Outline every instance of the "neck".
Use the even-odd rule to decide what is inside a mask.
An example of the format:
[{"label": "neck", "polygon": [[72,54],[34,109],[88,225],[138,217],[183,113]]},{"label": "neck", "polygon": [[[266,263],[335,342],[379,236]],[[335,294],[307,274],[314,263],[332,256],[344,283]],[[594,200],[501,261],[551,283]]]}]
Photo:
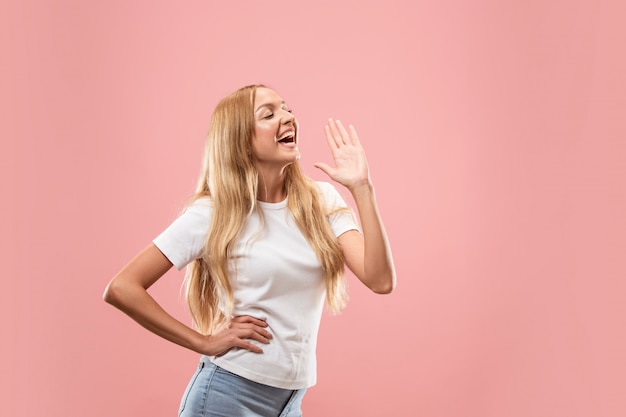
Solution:
[{"label": "neck", "polygon": [[258,184],[257,199],[260,201],[273,203],[282,201],[285,199],[286,195],[284,187],[284,171],[273,171],[258,169]]}]

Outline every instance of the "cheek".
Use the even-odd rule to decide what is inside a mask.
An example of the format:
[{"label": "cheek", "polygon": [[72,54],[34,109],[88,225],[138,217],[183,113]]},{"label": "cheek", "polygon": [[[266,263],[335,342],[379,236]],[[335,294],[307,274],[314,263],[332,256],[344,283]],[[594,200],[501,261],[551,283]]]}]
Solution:
[{"label": "cheek", "polygon": [[273,125],[269,124],[261,124],[256,126],[255,131],[255,136],[259,142],[267,141],[269,140],[273,141],[277,131]]},{"label": "cheek", "polygon": [[272,151],[276,144],[274,140],[274,133],[266,131],[257,131],[251,142],[253,152],[256,156],[260,156],[267,153]]}]

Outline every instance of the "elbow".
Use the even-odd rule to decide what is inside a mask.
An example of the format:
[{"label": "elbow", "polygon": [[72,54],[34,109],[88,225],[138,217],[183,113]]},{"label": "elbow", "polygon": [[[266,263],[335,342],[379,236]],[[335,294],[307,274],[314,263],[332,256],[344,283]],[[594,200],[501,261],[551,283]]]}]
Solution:
[{"label": "elbow", "polygon": [[113,278],[106,287],[103,294],[103,299],[105,302],[114,306],[118,306],[120,302],[121,294],[122,290],[117,280]]},{"label": "elbow", "polygon": [[375,293],[379,295],[383,295],[390,294],[394,290],[395,286],[391,284],[387,285],[370,288]]},{"label": "elbow", "polygon": [[373,292],[380,295],[384,295],[392,293],[395,288],[396,284],[396,278],[394,273],[391,273],[386,276],[380,280],[379,284],[369,287]]}]

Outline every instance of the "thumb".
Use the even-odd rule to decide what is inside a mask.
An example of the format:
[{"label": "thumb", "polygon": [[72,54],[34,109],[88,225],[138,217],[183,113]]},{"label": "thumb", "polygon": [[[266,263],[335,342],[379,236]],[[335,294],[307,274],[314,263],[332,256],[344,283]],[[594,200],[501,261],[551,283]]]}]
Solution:
[{"label": "thumb", "polygon": [[334,169],[328,165],[324,163],[315,163],[314,166],[319,169],[323,171],[325,173],[330,177],[332,177],[331,172],[335,170]]}]

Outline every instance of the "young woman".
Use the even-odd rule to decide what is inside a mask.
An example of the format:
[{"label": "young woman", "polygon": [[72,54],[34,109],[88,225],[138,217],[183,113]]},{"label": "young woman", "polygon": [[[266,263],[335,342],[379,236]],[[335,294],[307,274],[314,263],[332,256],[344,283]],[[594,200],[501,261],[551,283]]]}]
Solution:
[{"label": "young woman", "polygon": [[[334,166],[321,163],[314,165],[352,193],[360,216],[361,230],[335,187],[328,183],[312,181],[303,174],[297,162],[300,158],[297,121],[281,97],[271,89],[257,85],[242,88],[222,100],[213,113],[205,148],[203,168],[192,204],[161,234],[124,267],[106,287],[104,299],[159,336],[201,354],[200,363],[181,401],[179,416],[301,416],[300,406],[305,390],[316,382],[315,346],[325,299],[331,311],[338,311],[345,305],[344,264],[372,291],[383,294],[391,292],[395,285],[395,272],[390,249],[378,211],[365,153],[352,126],[346,129],[341,122],[330,119],[325,127],[325,135],[334,159]],[[191,328],[178,321],[161,308],[146,290],[173,266],[179,270],[186,266],[187,299],[195,326]]]}]

